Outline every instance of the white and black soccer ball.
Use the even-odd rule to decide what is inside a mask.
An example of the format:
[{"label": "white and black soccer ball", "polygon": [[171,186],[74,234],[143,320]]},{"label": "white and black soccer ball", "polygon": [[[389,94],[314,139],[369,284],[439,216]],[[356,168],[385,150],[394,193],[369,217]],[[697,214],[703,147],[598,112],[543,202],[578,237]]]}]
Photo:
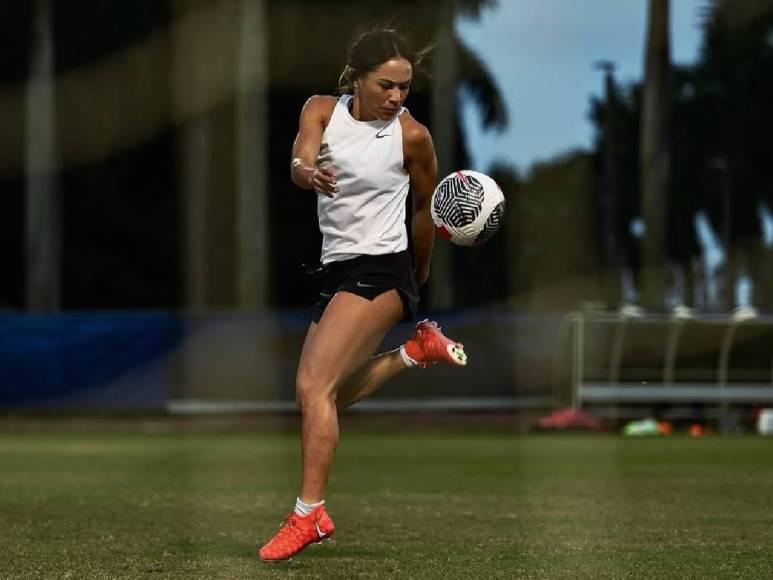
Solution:
[{"label": "white and black soccer ball", "polygon": [[505,209],[505,199],[500,187],[491,177],[473,170],[461,170],[450,174],[440,181],[433,193],[431,204],[431,216],[440,236],[460,246],[471,246],[483,243],[494,235],[503,222]]}]

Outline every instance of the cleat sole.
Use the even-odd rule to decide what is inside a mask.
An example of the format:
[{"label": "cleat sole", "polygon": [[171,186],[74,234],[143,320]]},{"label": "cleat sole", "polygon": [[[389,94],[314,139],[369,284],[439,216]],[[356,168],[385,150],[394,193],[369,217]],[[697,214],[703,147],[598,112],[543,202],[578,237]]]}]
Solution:
[{"label": "cleat sole", "polygon": [[263,562],[269,564],[275,564],[289,563],[304,550],[310,546],[319,546],[329,542],[333,542],[333,533],[331,533],[326,536],[322,538],[315,542],[308,544],[298,552],[287,558],[283,559],[268,559],[258,558]]},{"label": "cleat sole", "polygon": [[294,556],[292,556],[286,559],[267,559],[259,558],[260,561],[267,564],[272,565],[278,565],[290,563],[293,560]]},{"label": "cleat sole", "polygon": [[449,344],[447,347],[447,351],[449,355],[454,363],[460,366],[465,366],[467,363],[467,356],[462,346],[458,344]]}]

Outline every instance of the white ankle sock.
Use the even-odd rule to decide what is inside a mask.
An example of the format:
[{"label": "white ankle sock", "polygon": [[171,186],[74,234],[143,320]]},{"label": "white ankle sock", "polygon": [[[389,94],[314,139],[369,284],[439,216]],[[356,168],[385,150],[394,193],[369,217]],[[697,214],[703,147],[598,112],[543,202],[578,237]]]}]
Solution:
[{"label": "white ankle sock", "polygon": [[308,515],[316,508],[324,504],[325,500],[324,499],[319,502],[310,504],[304,502],[298,497],[296,501],[294,512],[300,516],[304,517]]},{"label": "white ankle sock", "polygon": [[408,355],[405,349],[405,345],[401,345],[399,351],[402,359],[407,368],[418,366],[418,363]]}]

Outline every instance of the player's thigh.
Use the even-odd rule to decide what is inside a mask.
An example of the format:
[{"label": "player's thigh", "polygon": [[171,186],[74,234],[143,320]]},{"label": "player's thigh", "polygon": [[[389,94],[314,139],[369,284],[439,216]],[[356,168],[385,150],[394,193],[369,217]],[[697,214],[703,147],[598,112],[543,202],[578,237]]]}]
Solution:
[{"label": "player's thigh", "polygon": [[304,341],[301,351],[301,358],[301,364],[306,356],[305,352],[306,353],[312,347],[318,326],[319,326],[317,322],[312,321],[309,326]]},{"label": "player's thigh", "polygon": [[402,319],[403,313],[402,302],[396,290],[390,290],[371,300],[346,292],[338,292],[327,306],[318,324],[310,327],[303,348],[299,365],[297,383],[299,389],[319,389],[328,393],[334,391],[339,383],[367,361],[375,352],[389,329]]}]

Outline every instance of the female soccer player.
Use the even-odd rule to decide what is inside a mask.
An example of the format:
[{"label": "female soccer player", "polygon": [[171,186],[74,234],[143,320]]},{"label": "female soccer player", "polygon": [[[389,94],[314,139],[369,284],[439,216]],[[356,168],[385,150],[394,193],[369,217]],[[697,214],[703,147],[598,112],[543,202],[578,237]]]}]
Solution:
[{"label": "female soccer player", "polygon": [[[424,55],[411,50],[400,33],[390,29],[378,29],[361,35],[349,48],[348,62],[339,80],[341,97],[312,96],[303,107],[292,154],[291,179],[301,188],[316,191],[322,243],[323,286],[302,350],[296,381],[296,396],[302,415],[302,484],[295,508],[275,536],[258,551],[263,561],[287,560],[311,543],[331,537],[335,528],[325,509],[323,496],[339,434],[337,411],[369,395],[391,377],[409,367],[423,367],[441,360],[454,365],[467,364],[463,346],[444,337],[435,322],[420,321],[412,337],[399,349],[373,356],[386,333],[399,321],[413,319],[418,301],[418,288],[429,276],[434,230],[430,214],[430,201],[437,177],[437,163],[430,132],[402,106],[408,94],[415,69]],[[409,255],[405,208],[409,187],[413,192],[412,227],[413,256]]]}]

